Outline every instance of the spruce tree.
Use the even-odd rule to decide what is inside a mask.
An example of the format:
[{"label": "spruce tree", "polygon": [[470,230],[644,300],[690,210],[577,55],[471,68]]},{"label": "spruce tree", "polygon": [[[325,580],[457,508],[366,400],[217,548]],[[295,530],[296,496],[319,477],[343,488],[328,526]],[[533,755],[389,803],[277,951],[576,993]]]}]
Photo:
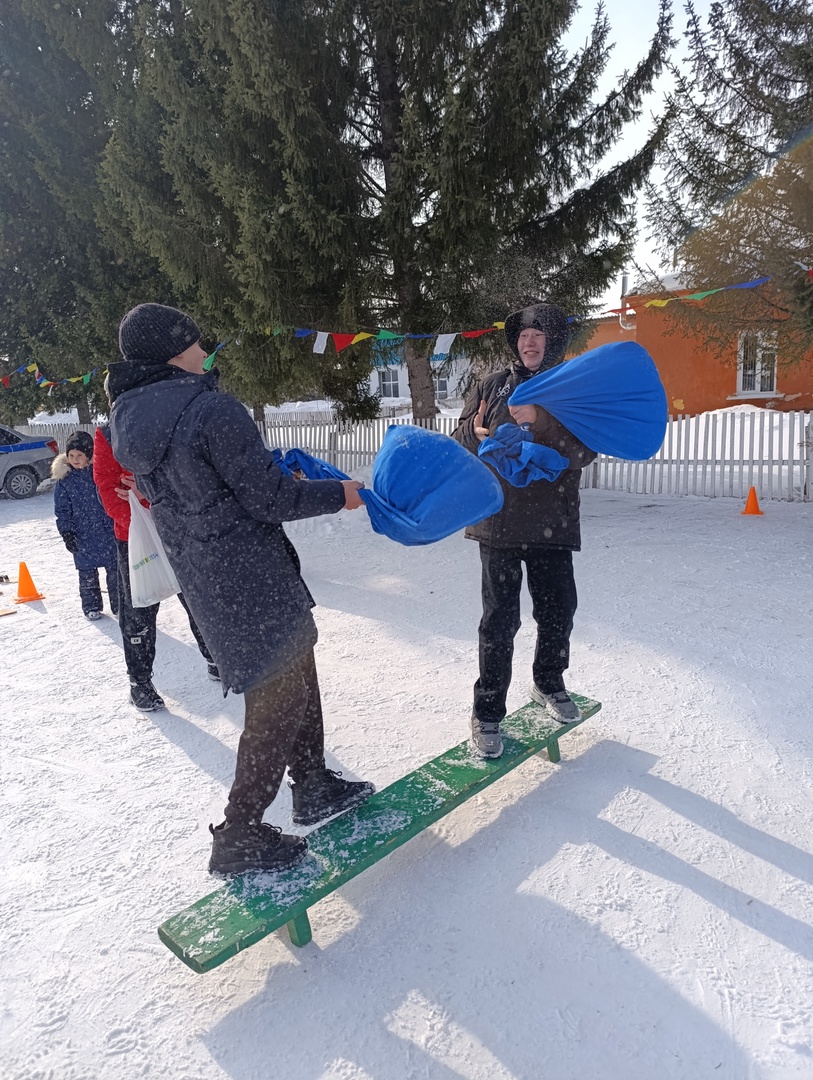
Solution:
[{"label": "spruce tree", "polygon": [[[596,101],[595,86],[608,58],[610,25],[600,10],[588,41],[571,57],[560,44],[576,7],[575,0],[433,3],[423,0],[341,0],[335,3],[241,0],[193,0],[189,4],[141,5],[131,28],[137,46],[136,93],[116,121],[105,164],[108,194],[178,288],[196,290],[202,308],[219,312],[221,332],[241,333],[242,345],[228,356],[233,376],[248,387],[348,368],[349,384],[369,369],[363,346],[316,358],[289,335],[268,336],[267,330],[284,324],[339,331],[439,332],[490,325],[513,307],[545,295],[576,315],[585,312],[628,258],[634,227],[634,201],[664,132],[659,122],[635,155],[603,171],[600,166],[629,122],[638,118],[668,49],[670,16],[662,6],[650,52],[610,95]],[[409,338],[404,343],[415,417],[430,417],[435,411],[428,343]]]},{"label": "spruce tree", "polygon": [[[230,339],[221,368],[244,400],[263,402],[298,386],[325,386],[357,416],[375,405],[364,389],[370,366],[369,343],[319,356],[291,333],[294,327],[350,332],[436,333],[489,326],[513,308],[540,298],[552,299],[574,315],[584,314],[628,258],[635,230],[635,200],[665,131],[659,120],[634,155],[605,167],[626,125],[638,118],[670,45],[670,14],[663,0],[648,55],[603,98],[595,92],[610,51],[610,24],[600,7],[587,42],[570,56],[561,44],[577,0],[458,0],[451,5],[419,0],[168,0],[83,0],[80,7],[19,0],[37,11],[58,47],[90,77],[104,111],[107,139],[102,155],[101,180],[108,213],[151,258],[214,339]],[[403,342],[415,417],[430,418],[435,410],[428,340],[408,338]],[[495,334],[478,341],[482,352],[499,349]]]},{"label": "spruce tree", "polygon": [[674,69],[675,89],[669,102],[676,119],[662,153],[663,182],[650,190],[650,221],[663,249],[674,253],[684,283],[695,291],[770,276],[771,282],[755,291],[727,291],[710,298],[698,307],[674,303],[667,309],[679,328],[688,324],[721,350],[740,329],[780,334],[780,353],[786,362],[798,360],[808,346],[813,322],[813,281],[803,268],[813,264],[813,10],[808,0],[729,0],[713,4],[705,23],[689,3],[686,36],[689,48],[688,69]]},{"label": "spruce tree", "polygon": [[[9,377],[4,414],[20,423],[36,398],[47,412],[77,406],[81,421],[89,421],[91,410],[106,410],[101,371],[117,357],[116,325],[131,300],[145,298],[142,288],[162,290],[156,264],[136,250],[106,209],[97,178],[100,157],[109,136],[107,116],[101,104],[97,78],[70,56],[46,21],[55,8],[29,0],[0,0],[0,137],[0,353],[3,375]],[[47,380],[69,379],[97,369],[95,379],[31,392],[32,373],[16,373],[17,368],[34,362]]]}]

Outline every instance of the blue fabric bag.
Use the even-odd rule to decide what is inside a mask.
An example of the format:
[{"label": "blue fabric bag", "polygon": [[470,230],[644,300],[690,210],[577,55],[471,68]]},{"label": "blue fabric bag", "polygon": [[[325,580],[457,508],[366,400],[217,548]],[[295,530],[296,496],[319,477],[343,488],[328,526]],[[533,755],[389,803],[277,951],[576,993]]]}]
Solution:
[{"label": "blue fabric bag", "polygon": [[657,452],[663,442],[667,420],[666,394],[654,362],[644,348],[633,342],[617,342],[601,346],[529,379],[516,389],[509,399],[508,405],[535,404],[544,408],[592,451],[630,460],[645,460]]},{"label": "blue fabric bag", "polygon": [[350,479],[348,476],[324,460],[317,458],[298,448],[293,448],[285,453],[281,463],[277,461],[283,471],[290,475],[296,471],[301,471],[306,479],[313,480],[333,479],[342,480]]},{"label": "blue fabric bag", "polygon": [[514,487],[524,487],[533,482],[540,480],[552,481],[557,479],[570,462],[553,448],[534,442],[529,426],[507,423],[499,426],[494,434],[481,442],[478,449],[478,456],[493,468]]},{"label": "blue fabric bag", "polygon": [[[390,425],[373,466],[373,489],[362,489],[359,494],[365,502],[374,531],[407,546],[416,546],[436,542],[469,525],[477,523],[501,509],[504,496],[499,483],[486,466],[454,440],[442,434],[411,425]],[[300,449],[293,449],[283,455],[273,450],[275,461],[286,473],[299,468],[308,479],[350,479],[346,475],[328,463],[313,457]]]},{"label": "blue fabric bag", "polygon": [[367,507],[373,530],[407,546],[426,545],[442,539],[499,511],[503,504],[503,492],[498,480],[481,461],[453,439],[443,434],[412,425],[390,425],[373,466],[373,490],[364,489],[359,492]]}]

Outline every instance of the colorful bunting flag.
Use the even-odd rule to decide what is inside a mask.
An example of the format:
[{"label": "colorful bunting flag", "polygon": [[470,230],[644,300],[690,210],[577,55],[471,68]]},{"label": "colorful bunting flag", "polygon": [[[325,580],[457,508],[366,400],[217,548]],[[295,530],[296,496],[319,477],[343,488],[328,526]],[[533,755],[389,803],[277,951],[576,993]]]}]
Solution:
[{"label": "colorful bunting flag", "polygon": [[345,348],[352,344],[355,336],[354,334],[331,333],[337,353],[340,353]]},{"label": "colorful bunting flag", "polygon": [[314,354],[324,354],[325,352],[329,336],[328,332],[317,332],[316,339],[313,350]]},{"label": "colorful bunting flag", "polygon": [[452,345],[458,333],[446,333],[438,336],[435,347],[433,351],[433,355],[447,355],[450,351]]}]

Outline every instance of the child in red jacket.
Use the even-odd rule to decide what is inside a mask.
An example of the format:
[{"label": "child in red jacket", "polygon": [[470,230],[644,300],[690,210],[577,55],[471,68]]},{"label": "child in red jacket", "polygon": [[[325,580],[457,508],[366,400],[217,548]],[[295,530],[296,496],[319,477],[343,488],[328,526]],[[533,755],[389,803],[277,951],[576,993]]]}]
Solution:
[{"label": "child in red jacket", "polygon": [[[117,554],[119,593],[119,621],[132,702],[140,711],[154,711],[164,708],[164,702],[153,686],[152,675],[156,644],[156,622],[159,605],[133,608],[129,577],[128,540],[130,520],[129,492],[131,488],[146,508],[150,505],[136,487],[134,477],[120,466],[114,457],[107,428],[98,428],[95,434],[93,460],[93,475],[103,507],[113,522]],[[193,635],[206,662],[210,679],[219,681],[219,672],[182,595],[177,595],[186,610]]]}]

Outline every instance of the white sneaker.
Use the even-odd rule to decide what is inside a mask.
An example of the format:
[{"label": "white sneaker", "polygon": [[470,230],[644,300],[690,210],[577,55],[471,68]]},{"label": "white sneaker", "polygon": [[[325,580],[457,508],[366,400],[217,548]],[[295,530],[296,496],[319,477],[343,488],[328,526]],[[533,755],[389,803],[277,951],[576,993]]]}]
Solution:
[{"label": "white sneaker", "polygon": [[504,746],[500,731],[499,722],[486,722],[480,721],[472,714],[471,721],[471,732],[470,743],[475,753],[480,757],[488,759],[496,759],[502,757]]},{"label": "white sneaker", "polygon": [[579,709],[565,689],[551,694],[543,693],[534,683],[530,692],[532,699],[544,707],[551,718],[561,724],[571,723],[582,718]]}]

